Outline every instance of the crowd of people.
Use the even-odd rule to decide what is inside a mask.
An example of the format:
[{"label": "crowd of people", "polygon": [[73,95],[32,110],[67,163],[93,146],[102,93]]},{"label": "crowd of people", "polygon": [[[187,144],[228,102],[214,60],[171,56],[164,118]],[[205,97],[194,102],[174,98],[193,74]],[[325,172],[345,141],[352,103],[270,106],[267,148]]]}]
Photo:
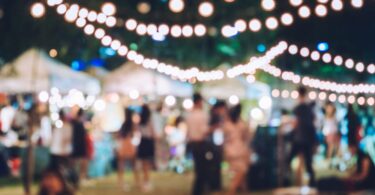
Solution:
[{"label": "crowd of people", "polygon": [[[230,195],[249,189],[246,183],[248,173],[251,172],[252,154],[257,152],[252,150],[252,142],[254,131],[250,129],[250,121],[244,120],[243,111],[241,104],[228,106],[225,101],[218,100],[209,110],[203,97],[197,93],[192,98],[194,104],[191,110],[181,113],[169,126],[159,124],[158,115],[161,109],[150,109],[148,103],[136,108],[129,106],[124,109],[124,120],[118,132],[113,134],[114,141],[115,167],[117,171],[119,187],[125,191],[130,191],[133,187],[145,192],[151,192],[154,188],[150,174],[159,158],[158,149],[163,141],[169,143],[170,160],[173,164],[172,168],[178,172],[187,159],[192,159],[194,167],[194,179],[191,193],[195,195],[206,194],[210,192],[218,192],[223,190],[222,173],[222,165],[223,161],[228,162],[231,179],[226,193]],[[295,178],[292,173],[292,160],[298,158],[300,162],[298,171],[305,167],[309,180],[308,185],[323,191],[341,191],[371,189],[375,188],[375,167],[372,157],[359,144],[363,137],[372,131],[366,129],[351,104],[349,105],[344,119],[338,119],[335,104],[326,102],[323,109],[324,116],[321,120],[321,124],[317,125],[318,120],[315,102],[309,102],[307,98],[307,90],[302,87],[298,89],[299,94],[298,103],[291,113],[283,112],[284,119],[279,128],[280,133],[286,126],[291,130],[286,133],[291,135],[291,147],[288,151],[285,161],[287,179]],[[88,132],[87,113],[82,109],[75,107],[68,113],[61,109],[59,113],[60,124],[48,125],[47,114],[40,110],[31,109],[27,112],[20,106],[14,115],[14,120],[9,126],[17,131],[20,137],[32,145],[42,144],[49,147],[50,155],[50,162],[43,174],[40,184],[40,194],[74,194],[81,184],[86,184],[88,177],[88,164],[94,153],[93,141]],[[357,159],[354,173],[347,176],[347,178],[329,177],[317,179],[314,167],[314,156],[318,151],[319,145],[325,145],[324,156],[330,168],[335,169],[334,158],[347,156],[348,152]],[[50,141],[47,142],[37,136],[43,125],[51,127]],[[134,175],[134,182],[125,181],[124,176],[126,169]],[[343,124],[340,120],[344,120],[347,133],[343,134],[341,129]],[[367,119],[367,127],[374,126],[371,121]],[[32,178],[24,177],[25,183]],[[7,111],[3,108],[2,112]]]}]

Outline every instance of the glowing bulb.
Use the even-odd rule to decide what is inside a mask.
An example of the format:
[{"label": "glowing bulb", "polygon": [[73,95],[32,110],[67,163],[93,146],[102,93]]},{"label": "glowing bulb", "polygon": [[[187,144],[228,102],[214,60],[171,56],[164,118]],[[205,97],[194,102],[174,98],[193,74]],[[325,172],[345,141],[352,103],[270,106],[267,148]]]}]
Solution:
[{"label": "glowing bulb", "polygon": [[85,18],[88,16],[89,12],[86,8],[82,8],[82,10],[81,8],[78,15],[80,16],[78,17]]},{"label": "glowing bulb", "polygon": [[259,101],[259,107],[265,110],[270,109],[272,106],[272,99],[268,96],[263,96],[265,97],[261,97]]},{"label": "glowing bulb", "polygon": [[121,56],[125,56],[127,54],[128,50],[129,49],[125,46],[121,46],[118,50],[118,54]]},{"label": "glowing bulb", "polygon": [[291,25],[294,21],[293,16],[289,13],[284,13],[281,17],[281,22],[285,25],[287,26]]},{"label": "glowing bulb", "polygon": [[132,31],[136,29],[137,27],[137,21],[133,19],[128,19],[125,24],[125,26],[128,30]]},{"label": "glowing bulb", "polygon": [[320,17],[322,17],[326,16],[328,11],[327,10],[326,6],[322,5],[318,5],[317,7],[316,5],[315,11],[316,15]]},{"label": "glowing bulb", "polygon": [[357,8],[361,8],[362,7],[364,3],[363,0],[351,0],[351,3],[353,7]]},{"label": "glowing bulb", "polygon": [[236,105],[240,102],[239,97],[235,95],[231,95],[229,98],[229,103],[232,105]]},{"label": "glowing bulb", "polygon": [[113,39],[109,36],[108,35],[104,36],[101,40],[102,44],[105,46],[109,46],[111,44],[112,40]]},{"label": "glowing bulb", "polygon": [[172,25],[171,31],[171,35],[174,37],[180,37],[182,33],[182,30],[180,26],[176,25],[174,25],[173,27]]},{"label": "glowing bulb", "polygon": [[187,110],[189,110],[193,108],[193,101],[190,99],[185,99],[183,102],[183,107]]},{"label": "glowing bulb", "polygon": [[214,7],[212,3],[210,2],[204,2],[200,4],[198,10],[201,16],[205,17],[209,17],[213,14],[214,10]]},{"label": "glowing bulb", "polygon": [[301,47],[300,54],[300,55],[304,57],[308,57],[310,53],[310,50],[308,48],[304,47],[302,49]]},{"label": "glowing bulb", "polygon": [[295,45],[290,45],[288,50],[290,54],[294,55],[298,53],[298,47]]},{"label": "glowing bulb", "polygon": [[343,9],[343,5],[344,6],[342,1],[340,0],[334,0],[331,2],[331,6],[334,11],[340,11]]},{"label": "glowing bulb", "polygon": [[170,0],[169,3],[169,7],[172,12],[178,13],[182,11],[183,11],[185,5],[183,0]]},{"label": "glowing bulb", "polygon": [[182,29],[182,34],[186,37],[191,37],[193,34],[193,28],[189,25],[185,25]]},{"label": "glowing bulb", "polygon": [[202,24],[197,24],[194,28],[194,33],[198,36],[200,37],[206,34],[207,30],[205,26]]},{"label": "glowing bulb", "polygon": [[90,11],[87,17],[87,19],[91,22],[93,22],[97,20],[97,16],[98,14],[94,11]]},{"label": "glowing bulb", "polygon": [[273,30],[277,28],[278,26],[278,22],[276,18],[274,17],[269,17],[268,19],[267,17],[266,24],[267,28],[270,28],[268,29]]},{"label": "glowing bulb", "polygon": [[44,103],[48,102],[49,96],[48,92],[44,91],[43,91],[39,93],[38,97],[40,102]]},{"label": "glowing bulb", "polygon": [[166,35],[169,33],[169,26],[165,24],[161,24],[160,26],[159,24],[158,31],[159,33],[165,36]]},{"label": "glowing bulb", "polygon": [[228,25],[225,25],[222,29],[222,35],[226,37],[231,37],[237,34],[237,32],[236,28],[232,27]]},{"label": "glowing bulb", "polygon": [[100,39],[104,37],[105,35],[105,31],[102,29],[100,28],[96,30],[95,33],[95,37],[98,39]]},{"label": "glowing bulb", "polygon": [[330,63],[332,61],[332,57],[331,54],[327,53],[325,53],[322,58],[325,63]]},{"label": "glowing bulb", "polygon": [[105,22],[108,27],[114,27],[115,26],[117,21],[115,17],[111,16],[107,18]]},{"label": "glowing bulb", "polygon": [[367,70],[370,74],[374,74],[375,72],[375,65],[374,64],[370,64],[369,66],[368,64]]},{"label": "glowing bulb", "polygon": [[118,50],[121,46],[121,42],[118,40],[114,40],[110,43],[112,44],[110,45],[113,50]]},{"label": "glowing bulb", "polygon": [[147,32],[147,28],[145,24],[142,23],[138,25],[136,29],[137,34],[140,35],[145,35]]},{"label": "glowing bulb", "polygon": [[166,97],[165,100],[165,104],[170,107],[175,105],[176,103],[176,98],[173,96],[170,95]]},{"label": "glowing bulb", "polygon": [[95,29],[93,25],[89,24],[86,26],[85,26],[84,30],[85,34],[90,35],[94,33]]},{"label": "glowing bulb", "polygon": [[264,118],[264,114],[262,110],[258,108],[255,108],[251,110],[250,114],[253,119],[259,121],[263,119]]},{"label": "glowing bulb", "polygon": [[244,20],[240,19],[236,21],[234,25],[237,31],[242,32],[244,32],[246,29],[246,22]]},{"label": "glowing bulb", "polygon": [[106,106],[106,102],[103,100],[99,99],[95,101],[94,105],[94,109],[97,111],[101,111],[105,110]]},{"label": "glowing bulb", "polygon": [[313,51],[311,54],[311,59],[314,61],[318,61],[320,58],[320,53],[317,51]]},{"label": "glowing bulb", "polygon": [[309,98],[309,99],[314,100],[318,97],[317,96],[316,92],[312,91],[308,94]]},{"label": "glowing bulb", "polygon": [[107,2],[103,4],[101,8],[101,11],[108,16],[111,16],[115,14],[116,12],[116,8],[114,4],[110,2]]},{"label": "glowing bulb", "polygon": [[34,3],[31,7],[31,15],[35,18],[40,18],[44,16],[45,14],[45,7],[42,3],[36,2],[38,3]]},{"label": "glowing bulb", "polygon": [[303,6],[299,8],[298,13],[299,14],[301,18],[308,18],[311,14],[310,8],[306,6]]},{"label": "glowing bulb", "polygon": [[343,63],[343,58],[341,56],[337,56],[334,58],[334,62],[337,66],[341,66]]},{"label": "glowing bulb", "polygon": [[286,98],[288,98],[290,94],[288,90],[283,90],[281,93],[281,97]]},{"label": "glowing bulb", "polygon": [[131,90],[129,93],[129,97],[134,100],[139,98],[140,95],[139,91],[135,90]]},{"label": "glowing bulb", "polygon": [[298,91],[294,90],[291,92],[291,98],[293,99],[297,99],[299,96]]},{"label": "glowing bulb", "polygon": [[147,34],[151,36],[157,33],[157,26],[154,24],[149,24],[147,27]]},{"label": "glowing bulb", "polygon": [[80,28],[84,27],[86,24],[86,20],[82,18],[78,18],[76,21],[76,26]]},{"label": "glowing bulb", "polygon": [[249,23],[249,27],[251,31],[256,32],[260,31],[260,30],[262,26],[261,22],[259,21],[261,20],[256,19],[252,19]]},{"label": "glowing bulb", "polygon": [[356,64],[355,69],[359,72],[363,72],[365,69],[365,67],[363,63],[360,62]]},{"label": "glowing bulb", "polygon": [[105,14],[101,13],[97,15],[97,22],[101,24],[105,23],[107,19],[107,16]]},{"label": "glowing bulb", "polygon": [[289,0],[289,2],[292,6],[296,7],[300,6],[303,2],[303,0]]},{"label": "glowing bulb", "polygon": [[354,61],[351,59],[347,59],[345,62],[345,66],[350,69],[354,67]]},{"label": "glowing bulb", "polygon": [[273,89],[271,93],[273,97],[279,97],[280,95],[280,91],[278,89],[274,89],[274,91]]},{"label": "glowing bulb", "polygon": [[274,8],[275,10],[276,4],[274,0],[262,0],[261,3],[262,8],[267,11],[272,11]]},{"label": "glowing bulb", "polygon": [[67,6],[63,4],[62,4],[58,6],[57,9],[57,13],[61,15],[62,15],[63,13],[64,15],[67,10]]},{"label": "glowing bulb", "polygon": [[337,98],[338,97],[334,94],[330,94],[328,98],[330,100],[328,101],[335,102]]},{"label": "glowing bulb", "polygon": [[49,51],[49,55],[54,58],[55,57],[59,54],[58,53],[56,49],[52,49]]}]

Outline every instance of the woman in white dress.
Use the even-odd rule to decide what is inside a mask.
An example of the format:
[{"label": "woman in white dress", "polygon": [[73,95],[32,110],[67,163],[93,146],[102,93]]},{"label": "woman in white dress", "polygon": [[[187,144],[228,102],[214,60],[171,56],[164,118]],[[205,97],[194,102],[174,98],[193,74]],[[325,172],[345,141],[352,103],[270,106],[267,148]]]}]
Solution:
[{"label": "woman in white dress", "polygon": [[241,118],[241,105],[237,105],[230,110],[228,120],[224,124],[224,152],[226,161],[229,162],[230,170],[234,172],[234,176],[232,179],[228,192],[229,195],[235,194],[238,188],[243,184],[245,176],[249,168],[249,130],[248,126]]},{"label": "woman in white dress", "polygon": [[323,128],[322,130],[325,137],[325,142],[326,140],[327,146],[326,155],[328,160],[330,160],[333,156],[335,152],[337,153],[339,149],[340,137],[338,129],[338,123],[336,117],[336,110],[335,106],[331,103],[327,103],[325,106],[325,116],[323,124]]}]

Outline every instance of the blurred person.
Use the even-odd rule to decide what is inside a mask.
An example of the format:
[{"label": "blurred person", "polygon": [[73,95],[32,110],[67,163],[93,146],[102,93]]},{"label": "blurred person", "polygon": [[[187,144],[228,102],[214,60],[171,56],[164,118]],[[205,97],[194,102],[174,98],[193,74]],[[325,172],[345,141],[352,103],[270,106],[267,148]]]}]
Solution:
[{"label": "blurred person", "polygon": [[83,109],[80,108],[75,114],[71,122],[72,127],[73,131],[72,138],[72,151],[71,156],[73,159],[75,168],[78,174],[78,180],[75,187],[77,188],[79,187],[79,183],[84,181],[87,177],[87,172],[89,157],[88,151],[87,134],[86,129],[84,125],[84,113]]},{"label": "blurred person", "polygon": [[62,167],[68,167],[70,163],[69,162],[69,158],[72,152],[72,126],[68,120],[63,110],[59,110],[59,116],[61,123],[62,121],[62,125],[63,126],[59,127],[54,126],[52,134],[51,144],[50,148],[51,158],[50,167],[53,169],[58,170]]},{"label": "blurred person", "polygon": [[234,175],[231,180],[230,185],[228,191],[228,195],[234,195],[240,187],[244,187],[244,183],[245,177],[249,168],[249,163],[250,155],[249,146],[250,134],[249,129],[247,125],[241,118],[241,113],[242,109],[240,104],[239,104],[230,109],[229,114],[228,120],[224,124],[224,137],[225,135],[224,150],[225,158],[229,164],[230,170],[233,171]]},{"label": "blurred person", "polygon": [[[294,126],[292,144],[291,152],[287,162],[290,166],[294,157],[298,156],[303,159],[304,164],[309,175],[309,186],[315,186],[315,173],[312,166],[313,162],[313,158],[315,147],[317,142],[317,138],[314,123],[315,118],[312,106],[307,101],[307,89],[303,87],[299,87],[298,90],[299,95],[298,100],[299,104],[295,107],[293,112],[296,118]],[[301,172],[301,160],[300,162],[299,169]]]},{"label": "blurred person", "polygon": [[210,132],[209,129],[209,115],[203,109],[203,97],[197,93],[193,95],[193,99],[194,105],[192,110],[187,114],[186,119],[187,128],[188,128],[187,134],[189,145],[191,149],[193,157],[194,163],[194,167],[195,177],[193,183],[192,195],[199,195],[204,194],[206,188],[208,184],[208,170],[209,166],[208,159],[206,158],[208,150],[208,145],[206,141]]},{"label": "blurred person", "polygon": [[151,120],[151,111],[147,104],[143,104],[141,112],[140,114],[139,131],[141,135],[141,139],[137,152],[137,160],[141,160],[140,161],[142,167],[143,177],[142,186],[141,186],[144,191],[149,191],[152,189],[152,185],[150,181],[150,171],[152,168],[154,160],[155,154],[155,138],[156,138],[153,124]]},{"label": "blurred person", "polygon": [[222,188],[221,164],[223,159],[223,150],[222,146],[224,138],[223,129],[224,123],[228,114],[227,111],[227,106],[225,101],[218,100],[212,107],[210,113],[210,121],[209,123],[210,127],[210,131],[212,131],[210,143],[210,149],[213,155],[213,158],[210,164],[210,171],[209,178],[210,176],[209,182],[211,191],[220,191]]},{"label": "blurred person", "polygon": [[173,126],[171,126],[167,128],[166,129],[168,136],[168,141],[170,146],[171,160],[171,168],[175,170],[176,172],[181,173],[184,171],[184,166],[186,147],[186,136],[187,132],[186,126],[183,121],[183,118],[180,116],[175,119]]},{"label": "blurred person", "polygon": [[332,177],[326,178],[319,180],[318,185],[318,189],[321,191],[334,191],[337,193],[343,191],[347,192],[356,190],[375,190],[375,165],[368,154],[367,154],[361,149],[359,147],[357,142],[352,140],[349,144],[349,150],[351,154],[357,158],[355,171],[348,176],[343,178]]},{"label": "blurred person", "polygon": [[361,132],[361,123],[359,117],[356,112],[355,112],[352,104],[348,104],[347,111],[345,118],[347,120],[348,138],[348,142],[351,143],[359,142],[361,139],[360,130]]},{"label": "blurred person", "polygon": [[[118,180],[120,187],[122,187],[125,191],[129,191],[130,186],[124,183],[123,174],[124,176],[125,165],[126,161],[129,161],[134,170],[135,166],[136,148],[136,147],[132,141],[136,130],[136,127],[133,121],[133,117],[134,113],[133,112],[130,108],[126,108],[125,111],[125,119],[123,123],[119,132],[117,151],[118,164]],[[135,183],[137,184],[139,183],[137,174],[136,170],[134,171]]]},{"label": "blurred person", "polygon": [[40,183],[40,188],[38,194],[39,195],[73,195],[73,193],[68,187],[68,186],[65,181],[63,176],[59,171],[52,169],[48,170],[46,170],[43,174]]},{"label": "blurred person", "polygon": [[20,103],[17,110],[15,111],[11,125],[11,129],[17,132],[20,141],[21,140],[25,140],[27,136],[28,125],[29,119],[28,113],[25,111],[22,103]]},{"label": "blurred person", "polygon": [[338,129],[338,122],[336,118],[336,109],[333,103],[329,102],[327,102],[324,109],[325,113],[325,117],[323,122],[323,126],[322,130],[325,137],[325,141],[327,145],[326,154],[327,159],[329,160],[333,157],[336,152],[337,154],[339,149],[340,143],[340,133]]}]

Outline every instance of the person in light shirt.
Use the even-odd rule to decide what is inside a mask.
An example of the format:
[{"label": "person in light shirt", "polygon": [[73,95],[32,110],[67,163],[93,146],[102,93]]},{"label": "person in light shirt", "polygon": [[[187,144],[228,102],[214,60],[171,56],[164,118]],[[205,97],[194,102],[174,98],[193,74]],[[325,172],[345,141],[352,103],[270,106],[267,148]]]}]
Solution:
[{"label": "person in light shirt", "polygon": [[193,188],[192,195],[199,195],[204,193],[205,188],[208,183],[208,179],[207,175],[209,155],[208,148],[208,142],[206,141],[210,132],[209,129],[209,117],[208,113],[203,110],[203,97],[199,94],[194,94],[193,98],[194,106],[192,110],[187,114],[186,120],[187,130],[188,128],[187,135],[189,145],[192,151],[194,163],[195,171],[195,178],[193,184]]},{"label": "person in light shirt", "polygon": [[60,167],[62,166],[68,166],[69,164],[69,157],[72,151],[72,127],[65,114],[62,110],[59,113],[60,119],[62,123],[54,127],[51,140],[50,153],[51,151],[51,168],[56,169],[62,168]]}]

